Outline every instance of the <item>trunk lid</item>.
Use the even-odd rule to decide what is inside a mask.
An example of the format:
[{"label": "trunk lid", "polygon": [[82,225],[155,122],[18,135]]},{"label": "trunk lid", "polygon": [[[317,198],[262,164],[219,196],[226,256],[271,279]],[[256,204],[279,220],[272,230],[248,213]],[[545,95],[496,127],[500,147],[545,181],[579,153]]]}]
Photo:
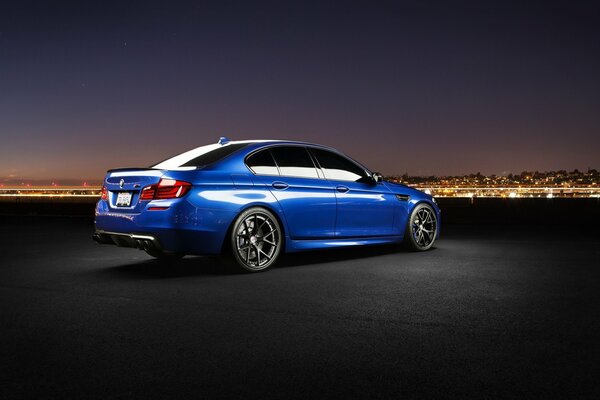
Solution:
[{"label": "trunk lid", "polygon": [[143,208],[143,204],[139,202],[141,190],[145,187],[159,182],[165,171],[157,169],[145,168],[122,168],[107,171],[104,184],[107,190],[108,199],[107,203],[110,210],[114,212],[131,213],[135,213],[140,212]]}]

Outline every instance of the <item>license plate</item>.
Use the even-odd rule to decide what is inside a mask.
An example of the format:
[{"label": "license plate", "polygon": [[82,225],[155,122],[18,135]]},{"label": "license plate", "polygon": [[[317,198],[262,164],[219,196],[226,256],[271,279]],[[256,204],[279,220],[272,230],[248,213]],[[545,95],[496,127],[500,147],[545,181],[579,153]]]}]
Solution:
[{"label": "license plate", "polygon": [[116,205],[117,206],[130,206],[131,202],[132,194],[131,192],[119,192],[117,196]]}]

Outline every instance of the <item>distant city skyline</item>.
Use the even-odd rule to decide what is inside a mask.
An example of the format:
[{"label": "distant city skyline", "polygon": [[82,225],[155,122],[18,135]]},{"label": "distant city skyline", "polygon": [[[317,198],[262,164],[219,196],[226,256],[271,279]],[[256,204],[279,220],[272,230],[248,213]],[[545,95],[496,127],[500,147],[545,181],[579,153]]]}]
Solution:
[{"label": "distant city skyline", "polygon": [[[412,186],[436,197],[466,197],[527,198],[600,198],[600,171],[593,169],[585,171],[523,171],[519,174],[511,174],[507,176],[499,176],[495,175],[487,176],[479,173],[460,176],[424,177],[403,175],[399,176],[386,176],[387,180]],[[102,183],[97,181],[87,183],[83,186],[81,182],[56,182],[38,181],[37,184],[29,182],[5,183],[0,182],[0,200],[7,201],[19,201],[23,199],[46,199],[52,201],[61,201],[66,199],[83,198],[98,198],[101,193]]]},{"label": "distant city skyline", "polygon": [[[523,171],[501,175],[493,174],[482,174],[478,171],[467,174],[451,175],[427,175],[395,174],[385,174],[385,178],[408,183],[435,183],[456,185],[465,184],[471,184],[481,178],[481,182],[490,185],[517,184],[521,183],[525,184],[538,185],[544,184],[553,185],[567,184],[574,187],[577,182],[584,186],[593,185],[600,185],[600,169],[589,168],[585,170],[574,169],[550,171]],[[0,180],[0,188],[26,186],[24,187],[35,186],[55,187],[68,186],[98,186],[102,184],[103,178],[81,179],[27,179],[5,178]]]},{"label": "distant city skyline", "polygon": [[78,180],[101,181],[107,168],[144,166],[225,136],[234,139],[294,139],[331,145],[385,175],[457,175],[475,173],[505,175],[526,170],[583,170],[600,167],[600,27],[600,4],[584,1],[553,4],[543,1],[519,2],[326,2],[192,2],[156,4],[110,1],[96,2],[10,2],[0,14],[0,180]]}]

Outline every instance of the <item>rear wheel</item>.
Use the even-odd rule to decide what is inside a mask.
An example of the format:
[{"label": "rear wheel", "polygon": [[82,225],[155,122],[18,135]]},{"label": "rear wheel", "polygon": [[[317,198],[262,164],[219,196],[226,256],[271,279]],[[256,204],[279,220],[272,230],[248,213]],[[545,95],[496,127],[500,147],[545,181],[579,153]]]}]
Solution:
[{"label": "rear wheel", "polygon": [[411,215],[407,224],[404,240],[405,245],[411,250],[420,251],[424,251],[430,249],[433,245],[436,239],[438,230],[438,224],[437,217],[432,207],[427,204],[422,203],[415,207]]},{"label": "rear wheel", "polygon": [[263,271],[271,267],[277,260],[280,254],[283,240],[281,228],[275,216],[270,212],[263,208],[255,207],[242,212],[235,221],[232,228],[230,241],[232,253],[237,265],[247,272],[258,272]]}]

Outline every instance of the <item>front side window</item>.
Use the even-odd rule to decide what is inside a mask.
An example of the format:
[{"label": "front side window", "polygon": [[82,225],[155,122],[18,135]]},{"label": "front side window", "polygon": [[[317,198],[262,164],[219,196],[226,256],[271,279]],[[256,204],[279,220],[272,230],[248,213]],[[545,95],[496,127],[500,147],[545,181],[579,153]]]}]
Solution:
[{"label": "front side window", "polygon": [[297,146],[282,146],[271,148],[271,152],[279,168],[280,174],[283,176],[297,177],[314,178],[318,178],[318,173],[307,150],[303,147]]},{"label": "front side window", "polygon": [[326,179],[343,181],[368,182],[369,176],[363,168],[347,158],[333,152],[321,149],[312,148],[311,151],[315,156],[324,174]]},{"label": "front side window", "polygon": [[249,168],[256,174],[271,175],[279,175],[277,167],[268,148],[255,153],[250,156],[246,159],[246,163]]}]

